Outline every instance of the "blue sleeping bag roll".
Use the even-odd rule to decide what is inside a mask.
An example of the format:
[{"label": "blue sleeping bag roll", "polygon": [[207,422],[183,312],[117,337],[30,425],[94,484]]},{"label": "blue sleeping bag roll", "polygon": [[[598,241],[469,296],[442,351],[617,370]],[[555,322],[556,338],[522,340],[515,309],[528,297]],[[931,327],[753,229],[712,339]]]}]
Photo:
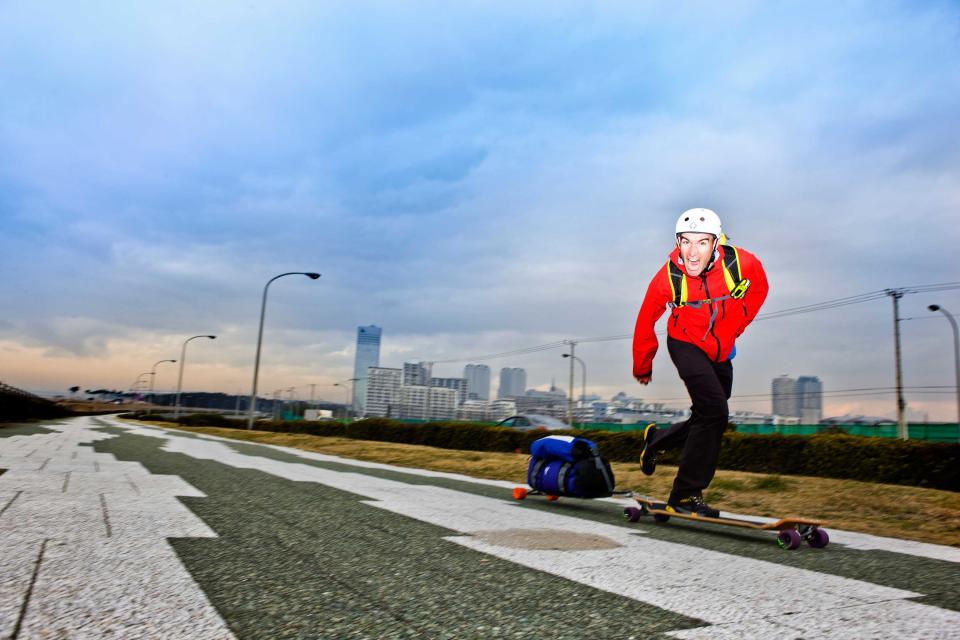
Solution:
[{"label": "blue sleeping bag roll", "polygon": [[531,445],[531,458],[528,470],[528,483],[534,490],[550,495],[560,495],[584,498],[605,497],[611,495],[614,489],[614,476],[608,462],[601,457],[595,443],[587,439],[569,436],[548,436],[534,441]]}]

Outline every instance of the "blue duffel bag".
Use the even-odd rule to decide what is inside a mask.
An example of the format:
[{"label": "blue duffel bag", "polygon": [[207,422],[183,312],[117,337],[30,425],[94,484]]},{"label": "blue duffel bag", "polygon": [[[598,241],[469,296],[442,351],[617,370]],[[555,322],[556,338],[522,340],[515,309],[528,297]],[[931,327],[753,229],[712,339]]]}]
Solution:
[{"label": "blue duffel bag", "polygon": [[548,436],[534,441],[531,446],[531,458],[528,469],[528,484],[536,491],[549,495],[589,498],[606,497],[613,494],[615,483],[613,472],[608,462],[601,457],[595,443],[584,438],[569,436]]}]

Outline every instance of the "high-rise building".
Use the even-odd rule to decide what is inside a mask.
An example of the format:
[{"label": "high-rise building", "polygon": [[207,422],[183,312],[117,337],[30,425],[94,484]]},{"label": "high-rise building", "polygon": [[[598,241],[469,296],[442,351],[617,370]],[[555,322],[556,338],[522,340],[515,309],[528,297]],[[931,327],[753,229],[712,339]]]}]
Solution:
[{"label": "high-rise building", "polygon": [[365,411],[362,415],[384,417],[400,417],[402,400],[401,393],[402,370],[394,368],[369,367],[366,372],[366,383],[365,387],[366,395],[364,401]]},{"label": "high-rise building", "polygon": [[801,376],[795,379],[782,375],[772,381],[773,411],[774,416],[798,418],[800,424],[818,424],[822,418],[822,383],[817,376]]},{"label": "high-rise building", "polygon": [[382,329],[374,325],[359,326],[357,330],[357,337],[354,372],[353,401],[353,410],[358,415],[364,415],[367,392],[367,368],[379,366],[379,360]]},{"label": "high-rise building", "polygon": [[466,393],[467,399],[480,400],[490,400],[490,370],[489,366],[482,364],[469,364],[465,366],[463,377],[467,380],[467,388]]},{"label": "high-rise building", "polygon": [[782,375],[772,380],[772,413],[776,416],[788,416],[795,417],[799,416],[796,388],[796,380],[786,375]]},{"label": "high-rise building", "polygon": [[526,388],[526,371],[522,368],[502,368],[500,372],[500,378],[497,399],[510,398],[524,395]]},{"label": "high-rise building", "polygon": [[428,369],[423,363],[417,362],[405,362],[403,365],[403,385],[421,385],[426,386],[428,381]]},{"label": "high-rise building", "polygon": [[451,420],[456,419],[457,411],[457,391],[452,389],[419,385],[401,385],[400,390],[402,413],[400,417],[433,420]]},{"label": "high-rise building", "polygon": [[797,378],[796,388],[796,392],[798,400],[798,415],[801,424],[818,424],[821,420],[823,416],[822,407],[822,383],[817,376],[801,376]]},{"label": "high-rise building", "polygon": [[443,388],[456,390],[457,395],[457,406],[462,405],[467,398],[467,380],[464,378],[444,378],[432,377],[429,385],[435,388]]}]

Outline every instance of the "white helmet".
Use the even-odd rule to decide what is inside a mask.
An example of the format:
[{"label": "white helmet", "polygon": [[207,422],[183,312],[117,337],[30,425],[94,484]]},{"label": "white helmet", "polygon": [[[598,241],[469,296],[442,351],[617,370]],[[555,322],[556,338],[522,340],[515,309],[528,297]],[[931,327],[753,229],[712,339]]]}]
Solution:
[{"label": "white helmet", "polygon": [[694,208],[683,212],[678,219],[676,225],[676,234],[679,235],[686,232],[711,234],[720,239],[722,235],[721,221],[717,214],[712,210],[704,208]]}]

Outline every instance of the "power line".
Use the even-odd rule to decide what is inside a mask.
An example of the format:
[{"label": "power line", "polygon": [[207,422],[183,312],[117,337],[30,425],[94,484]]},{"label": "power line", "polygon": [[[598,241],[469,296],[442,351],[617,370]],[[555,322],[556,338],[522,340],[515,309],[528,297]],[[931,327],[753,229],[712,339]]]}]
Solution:
[{"label": "power line", "polygon": [[[896,393],[896,387],[872,387],[874,388],[851,389],[827,391],[820,391],[821,397],[838,398],[846,398],[876,396]],[[953,387],[945,386],[918,386],[914,387],[905,387],[905,390],[910,390],[912,394],[953,395]],[[767,402],[773,397],[773,393],[756,393],[752,394],[740,394],[732,395],[730,399],[742,402]],[[684,402],[689,401],[689,397],[678,397],[674,398],[658,398],[645,404],[652,404],[674,402]],[[792,399],[801,397],[805,394],[790,392],[776,395],[780,397]]]},{"label": "power line", "polygon": [[[816,303],[789,308],[767,313],[758,314],[754,321],[775,319],[843,307],[886,298],[890,289],[883,289]],[[618,334],[620,335],[588,337],[557,341],[545,344],[480,356],[462,357],[431,361],[437,364],[470,361],[480,361],[539,352],[563,347],[570,342],[583,343],[592,343],[616,341],[632,339],[633,334]],[[960,282],[947,282],[896,288],[905,294],[922,293],[960,289]],[[655,334],[661,336],[665,335],[664,330]],[[904,318],[911,320],[920,318]]]}]

